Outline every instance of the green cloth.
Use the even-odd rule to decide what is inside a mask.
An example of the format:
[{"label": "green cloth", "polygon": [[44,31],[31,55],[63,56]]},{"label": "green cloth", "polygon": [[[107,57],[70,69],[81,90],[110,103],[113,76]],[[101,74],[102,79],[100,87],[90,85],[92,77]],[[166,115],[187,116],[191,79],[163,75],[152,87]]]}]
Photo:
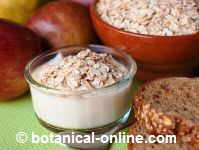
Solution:
[{"label": "green cloth", "polygon": [[[26,132],[30,138],[32,133],[33,132],[38,135],[49,135],[51,132],[41,126],[38,122],[33,110],[31,99],[30,95],[28,94],[15,100],[1,103],[0,104],[0,150],[73,150],[75,149],[68,148],[55,144],[32,144],[31,140],[24,144],[20,144],[16,142],[16,133],[21,132]],[[111,150],[127,150],[127,145],[125,144],[112,144],[111,146]],[[133,93],[138,84],[137,80],[134,84],[135,85],[133,91],[132,89]]]}]

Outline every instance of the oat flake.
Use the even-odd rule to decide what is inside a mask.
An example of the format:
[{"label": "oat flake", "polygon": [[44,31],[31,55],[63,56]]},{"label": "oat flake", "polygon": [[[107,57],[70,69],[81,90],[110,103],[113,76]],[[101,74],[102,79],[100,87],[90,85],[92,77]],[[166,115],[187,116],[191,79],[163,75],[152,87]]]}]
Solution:
[{"label": "oat flake", "polygon": [[199,14],[197,5],[198,1],[196,0],[100,0],[97,5],[97,10],[102,19],[109,24],[117,28],[122,29],[125,31],[150,35],[172,36],[177,35],[183,35],[190,34],[198,32],[199,28]]},{"label": "oat flake", "polygon": [[50,65],[48,66],[49,68],[45,70],[42,74],[41,79],[41,83],[53,88],[65,89],[78,90],[87,90],[96,88],[100,88],[113,84],[119,80],[127,73],[127,69],[121,64],[117,62],[113,58],[111,55],[105,54],[99,54],[92,51],[88,49],[80,51],[77,55],[71,55],[66,57],[59,63],[55,65]]}]

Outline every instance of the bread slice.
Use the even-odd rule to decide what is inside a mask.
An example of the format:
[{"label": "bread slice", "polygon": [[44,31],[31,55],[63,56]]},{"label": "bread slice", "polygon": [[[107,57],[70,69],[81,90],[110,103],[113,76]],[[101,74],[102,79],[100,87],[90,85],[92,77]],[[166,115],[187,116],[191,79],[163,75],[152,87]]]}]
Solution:
[{"label": "bread slice", "polygon": [[[128,144],[128,150],[199,150],[195,147],[194,147],[191,145],[187,143],[183,143],[182,141],[178,141],[177,143],[172,144],[164,143],[160,144],[156,143],[152,144],[143,144],[145,143],[140,144],[136,143],[132,143],[132,142]],[[145,139],[146,141],[149,136],[149,134],[147,133],[145,128],[138,124],[134,125],[130,130],[130,135],[136,136],[137,135],[141,135],[145,137],[144,139]]]},{"label": "bread slice", "polygon": [[175,134],[183,139],[184,141],[194,143],[199,143],[199,78],[168,78],[166,79],[162,79],[153,81],[145,84],[140,87],[137,92],[135,96],[134,103],[134,109],[137,120],[142,123],[149,133],[158,134]]}]

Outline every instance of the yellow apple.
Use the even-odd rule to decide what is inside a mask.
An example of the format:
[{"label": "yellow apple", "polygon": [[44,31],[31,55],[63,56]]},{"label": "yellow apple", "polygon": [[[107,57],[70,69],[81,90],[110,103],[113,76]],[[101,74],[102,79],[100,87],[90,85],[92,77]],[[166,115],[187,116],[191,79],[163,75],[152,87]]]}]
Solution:
[{"label": "yellow apple", "polygon": [[33,12],[40,4],[42,0],[0,0],[0,18],[4,18],[21,24],[25,23],[28,18]]}]

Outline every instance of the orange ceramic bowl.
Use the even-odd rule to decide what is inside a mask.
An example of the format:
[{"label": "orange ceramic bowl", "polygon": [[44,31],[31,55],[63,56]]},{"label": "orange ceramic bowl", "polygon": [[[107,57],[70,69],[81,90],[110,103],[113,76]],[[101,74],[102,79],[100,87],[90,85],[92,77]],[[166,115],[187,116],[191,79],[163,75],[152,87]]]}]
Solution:
[{"label": "orange ceramic bowl", "polygon": [[137,60],[144,63],[153,64],[179,64],[197,58],[199,55],[199,33],[187,35],[177,36],[157,36],[140,34],[128,32],[122,30],[114,27],[103,21],[98,14],[96,10],[96,5],[99,0],[95,0],[93,4],[91,5],[90,10],[91,17],[95,28],[97,33],[104,44],[113,47],[122,49],[129,53],[133,57]]}]

